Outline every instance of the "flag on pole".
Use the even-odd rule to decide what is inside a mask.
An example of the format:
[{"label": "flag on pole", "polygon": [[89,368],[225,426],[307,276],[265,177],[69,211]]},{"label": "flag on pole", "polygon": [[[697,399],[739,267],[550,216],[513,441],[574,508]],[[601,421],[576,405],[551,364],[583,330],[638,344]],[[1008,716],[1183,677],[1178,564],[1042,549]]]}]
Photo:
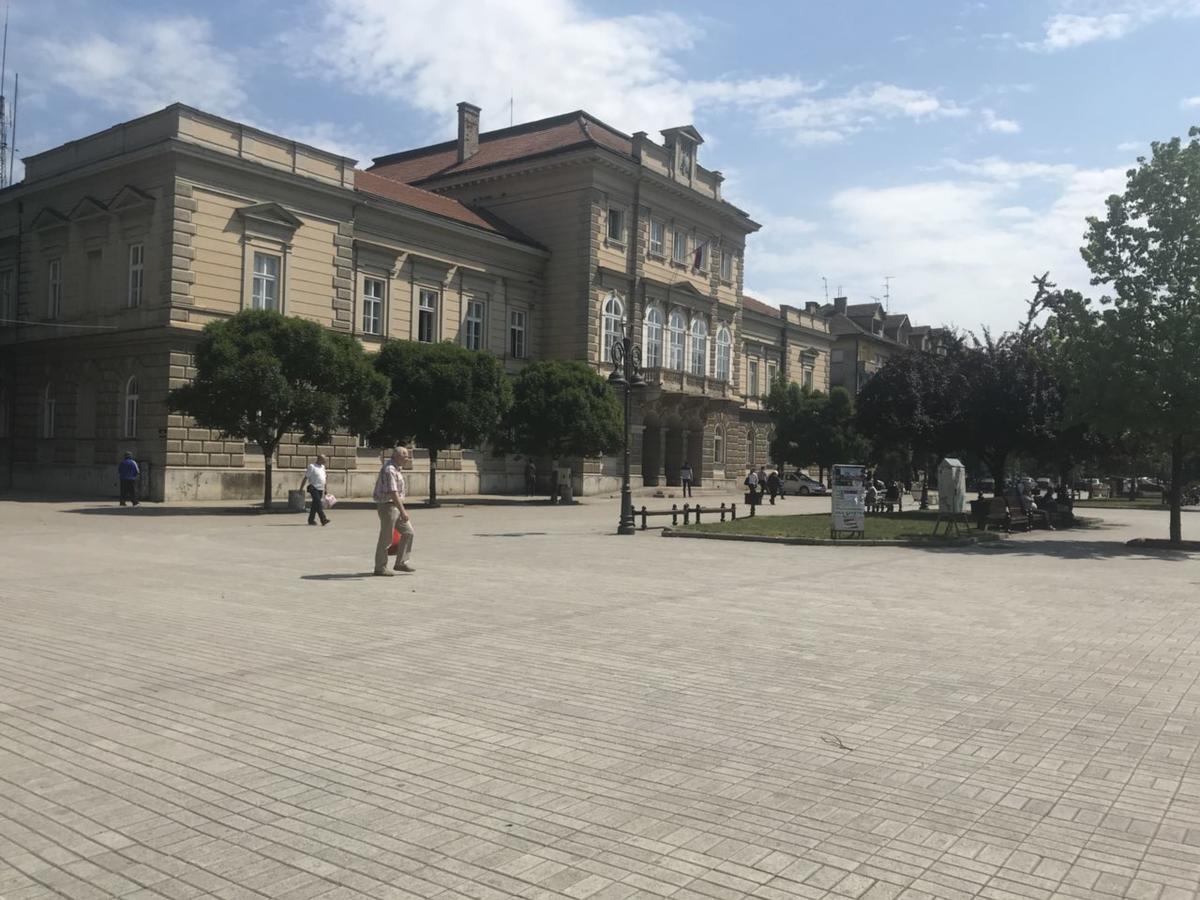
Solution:
[{"label": "flag on pole", "polygon": [[698,270],[703,268],[705,253],[712,241],[711,238],[696,245],[693,258],[693,269]]}]

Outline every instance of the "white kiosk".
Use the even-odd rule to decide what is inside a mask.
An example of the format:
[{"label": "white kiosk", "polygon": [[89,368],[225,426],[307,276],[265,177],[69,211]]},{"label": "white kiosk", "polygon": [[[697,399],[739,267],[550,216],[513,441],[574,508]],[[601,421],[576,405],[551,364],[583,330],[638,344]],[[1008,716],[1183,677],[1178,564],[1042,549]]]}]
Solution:
[{"label": "white kiosk", "polygon": [[944,458],[938,465],[938,516],[934,526],[933,534],[937,535],[944,522],[944,534],[949,535],[952,526],[956,534],[960,533],[960,527],[968,524],[966,512],[966,469],[960,460],[953,458]]},{"label": "white kiosk", "polygon": [[866,467],[862,465],[837,464],[832,467],[831,474],[832,504],[831,538],[836,540],[840,534],[849,534],[853,536],[865,537],[865,513]]}]

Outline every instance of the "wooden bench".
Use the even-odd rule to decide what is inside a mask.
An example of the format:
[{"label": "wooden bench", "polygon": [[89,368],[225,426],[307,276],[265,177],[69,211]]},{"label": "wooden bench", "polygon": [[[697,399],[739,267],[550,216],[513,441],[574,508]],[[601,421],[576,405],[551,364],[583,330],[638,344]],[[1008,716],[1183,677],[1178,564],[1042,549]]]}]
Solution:
[{"label": "wooden bench", "polygon": [[985,532],[990,525],[1003,526],[1007,534],[1015,528],[1028,532],[1032,527],[1032,522],[1020,504],[1018,498],[1008,498],[1001,496],[996,496],[991,499],[983,527]]}]

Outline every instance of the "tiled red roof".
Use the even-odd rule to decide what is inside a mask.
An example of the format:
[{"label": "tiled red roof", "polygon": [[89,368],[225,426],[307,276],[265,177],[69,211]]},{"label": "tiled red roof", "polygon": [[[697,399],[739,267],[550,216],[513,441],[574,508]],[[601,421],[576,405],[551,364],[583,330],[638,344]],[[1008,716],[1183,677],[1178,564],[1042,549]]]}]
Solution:
[{"label": "tiled red roof", "polygon": [[779,309],[768,305],[748,295],[743,295],[743,304],[745,309],[768,317],[779,318],[781,314]]},{"label": "tiled red roof", "polygon": [[408,184],[367,171],[355,170],[355,191],[390,200],[475,227],[502,236],[537,246],[536,242],[512,226],[490,213],[473,209],[454,199],[426,191]]},{"label": "tiled red roof", "polygon": [[489,166],[585,146],[600,146],[632,158],[632,142],[630,138],[581,111],[570,113],[509,128],[481,134],[477,152],[460,164],[457,160],[457,143],[452,141],[376,158],[370,172],[413,185],[433,177],[469,171]]}]

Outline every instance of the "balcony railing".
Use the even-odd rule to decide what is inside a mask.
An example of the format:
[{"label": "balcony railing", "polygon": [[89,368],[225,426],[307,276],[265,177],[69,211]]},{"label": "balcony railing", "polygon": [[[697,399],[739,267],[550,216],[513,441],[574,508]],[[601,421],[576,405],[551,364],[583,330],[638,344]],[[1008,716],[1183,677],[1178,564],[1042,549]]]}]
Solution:
[{"label": "balcony railing", "polygon": [[723,398],[733,397],[733,393],[730,383],[712,377],[697,375],[678,370],[662,367],[653,367],[643,370],[643,377],[649,387],[656,387],[666,392]]}]

